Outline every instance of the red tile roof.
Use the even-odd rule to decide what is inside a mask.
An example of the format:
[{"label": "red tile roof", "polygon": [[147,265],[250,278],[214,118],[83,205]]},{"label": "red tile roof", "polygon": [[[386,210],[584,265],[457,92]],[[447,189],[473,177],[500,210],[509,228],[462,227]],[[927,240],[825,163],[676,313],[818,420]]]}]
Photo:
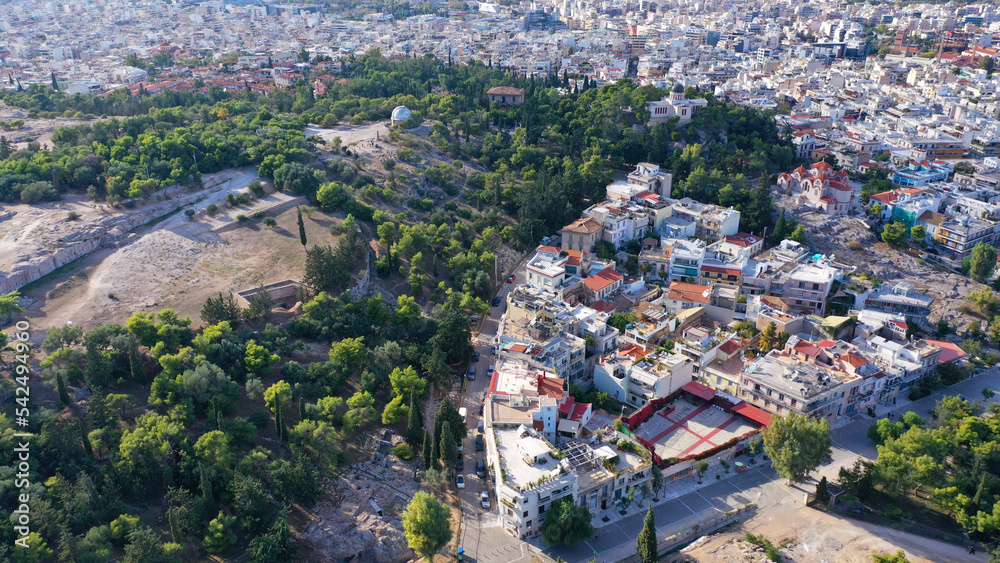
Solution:
[{"label": "red tile roof", "polygon": [[611,313],[615,313],[616,309],[613,305],[603,300],[598,300],[591,305],[591,309],[592,308],[600,312]]},{"label": "red tile roof", "polygon": [[538,376],[537,385],[539,395],[545,395],[559,401],[561,401],[563,397],[563,387],[564,381],[560,378],[546,376],[543,372]]},{"label": "red tile roof", "polygon": [[742,348],[740,344],[731,339],[729,339],[724,343],[720,346],[719,350],[728,355],[732,355],[737,352]]},{"label": "red tile roof", "polygon": [[928,340],[928,342],[938,345],[942,350],[938,360],[939,364],[945,364],[965,357],[969,355],[956,344],[943,341]]},{"label": "red tile roof", "polygon": [[615,283],[624,279],[624,276],[610,268],[606,268],[595,275],[588,277],[582,281],[588,287],[595,291],[600,291]]},{"label": "red tile roof", "polygon": [[710,287],[705,285],[701,285],[682,282],[671,282],[667,296],[669,298],[704,303],[708,302],[708,294]]}]

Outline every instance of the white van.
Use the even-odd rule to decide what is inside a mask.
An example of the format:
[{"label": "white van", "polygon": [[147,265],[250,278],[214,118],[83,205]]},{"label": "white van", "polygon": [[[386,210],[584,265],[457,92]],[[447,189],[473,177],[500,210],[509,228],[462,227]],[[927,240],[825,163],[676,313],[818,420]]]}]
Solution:
[{"label": "white van", "polygon": [[463,423],[467,423],[467,410],[465,407],[461,407],[458,411],[463,421]]}]

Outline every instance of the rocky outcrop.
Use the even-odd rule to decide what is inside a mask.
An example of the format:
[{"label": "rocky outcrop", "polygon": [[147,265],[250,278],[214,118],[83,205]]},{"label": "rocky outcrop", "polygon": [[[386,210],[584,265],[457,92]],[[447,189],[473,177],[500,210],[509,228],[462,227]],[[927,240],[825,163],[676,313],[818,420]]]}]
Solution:
[{"label": "rocky outcrop", "polygon": [[[172,197],[162,195],[165,199],[128,212],[105,215],[89,221],[52,220],[51,216],[56,213],[51,206],[26,209],[9,218],[8,227],[3,234],[4,243],[16,245],[19,253],[8,271],[0,271],[0,293],[12,292],[48,274],[54,270],[89,254],[100,247],[116,248],[132,242],[140,237],[132,230],[170,213],[197,200],[201,195],[181,193]],[[46,221],[48,225],[39,228],[38,221]]]}]

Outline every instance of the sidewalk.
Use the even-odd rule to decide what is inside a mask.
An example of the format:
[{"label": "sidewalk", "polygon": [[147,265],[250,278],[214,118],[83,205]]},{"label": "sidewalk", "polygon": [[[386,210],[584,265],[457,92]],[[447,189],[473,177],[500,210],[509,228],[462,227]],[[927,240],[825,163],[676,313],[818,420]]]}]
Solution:
[{"label": "sidewalk", "polygon": [[[622,515],[618,503],[612,506],[594,514],[592,522],[597,528],[614,524],[620,521],[639,514],[644,515],[649,505],[657,506],[666,502],[673,500],[711,485],[729,479],[738,475],[735,469],[735,462],[732,462],[730,472],[726,473],[720,469],[718,480],[714,471],[719,466],[714,466],[707,471],[699,484],[698,477],[694,475],[666,482],[657,494],[653,494],[643,500],[637,490],[635,500]],[[756,464],[751,465],[748,460],[741,459],[750,469],[771,467],[770,461],[764,459],[762,455],[758,455]],[[602,519],[608,517],[607,522]]]}]

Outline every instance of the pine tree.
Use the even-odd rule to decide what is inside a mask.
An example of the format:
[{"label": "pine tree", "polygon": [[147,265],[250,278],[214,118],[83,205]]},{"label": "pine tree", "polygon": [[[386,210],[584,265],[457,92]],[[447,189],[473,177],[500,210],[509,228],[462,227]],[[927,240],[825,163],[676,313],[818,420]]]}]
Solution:
[{"label": "pine tree", "polygon": [[430,469],[432,462],[432,439],[428,430],[425,429],[423,435],[423,459],[425,468]]},{"label": "pine tree", "polygon": [[78,421],[78,427],[80,432],[83,445],[85,450],[89,456],[93,457],[94,453],[90,439],[85,427],[82,421]]},{"label": "pine tree", "polygon": [[300,242],[305,249],[307,243],[307,239],[302,214],[301,207],[299,207],[298,210],[297,218]]},{"label": "pine tree", "polygon": [[72,403],[68,392],[64,374],[59,373],[56,378],[57,380],[58,395],[61,409],[68,406]]},{"label": "pine tree", "polygon": [[410,404],[408,418],[408,423],[405,437],[407,442],[412,448],[416,449],[424,433],[423,416],[417,400],[415,391],[411,389]]},{"label": "pine tree", "polygon": [[643,527],[637,539],[637,544],[638,554],[642,563],[656,563],[658,559],[655,521],[652,509],[652,505],[650,505],[645,516]]}]

